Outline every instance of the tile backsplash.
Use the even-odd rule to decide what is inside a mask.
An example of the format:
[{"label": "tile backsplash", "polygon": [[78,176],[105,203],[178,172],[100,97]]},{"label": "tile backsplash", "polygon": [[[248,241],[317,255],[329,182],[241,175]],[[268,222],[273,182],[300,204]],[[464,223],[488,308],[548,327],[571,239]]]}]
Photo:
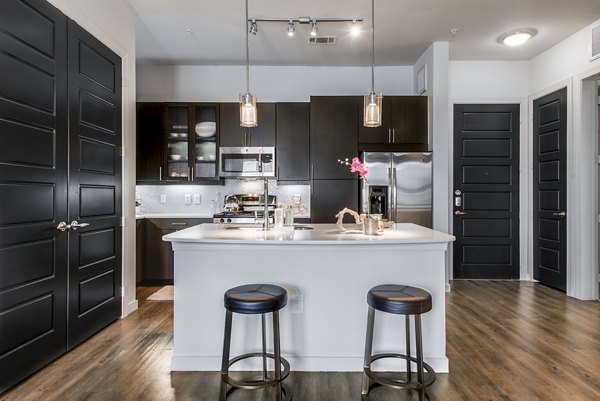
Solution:
[{"label": "tile backsplash", "polygon": [[[140,214],[185,213],[211,215],[222,210],[224,197],[231,194],[263,193],[263,180],[256,180],[225,179],[225,186],[213,185],[136,185],[136,200],[142,204],[138,209]],[[269,195],[277,195],[277,202],[289,203],[293,195],[300,195],[301,203],[306,206],[307,214],[296,217],[310,217],[310,185],[277,185],[277,180],[269,180]],[[190,204],[186,204],[186,195],[188,196]],[[160,203],[163,196],[164,203]]]}]

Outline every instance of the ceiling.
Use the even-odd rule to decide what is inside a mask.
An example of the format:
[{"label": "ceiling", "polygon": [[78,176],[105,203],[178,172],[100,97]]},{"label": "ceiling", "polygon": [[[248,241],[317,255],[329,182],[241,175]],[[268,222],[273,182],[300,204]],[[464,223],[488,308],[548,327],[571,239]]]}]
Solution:
[{"label": "ceiling", "polygon": [[[413,65],[420,55],[434,41],[449,41],[451,60],[529,60],[574,33],[600,18],[600,0],[375,0],[375,65]],[[245,65],[245,27],[244,0],[126,0],[137,12],[136,37],[137,61],[141,63],[219,65]],[[250,63],[254,65],[365,66],[371,63],[370,41],[371,5],[370,0],[249,0],[249,18],[275,17],[280,18],[314,17],[363,18],[360,35],[356,36],[350,34],[351,23],[318,23],[319,35],[338,36],[336,45],[308,45],[310,25],[296,25],[296,36],[286,36],[287,22],[259,22],[257,35],[250,35]],[[522,47],[512,48],[499,44],[496,39],[505,32],[520,28],[535,28],[539,33]]]}]

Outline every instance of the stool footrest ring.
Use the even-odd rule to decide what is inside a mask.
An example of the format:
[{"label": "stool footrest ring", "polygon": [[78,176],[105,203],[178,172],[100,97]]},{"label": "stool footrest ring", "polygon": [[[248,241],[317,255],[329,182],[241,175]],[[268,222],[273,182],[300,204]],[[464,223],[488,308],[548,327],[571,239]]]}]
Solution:
[{"label": "stool footrest ring", "polygon": [[404,380],[395,380],[382,377],[382,373],[371,371],[370,366],[372,362],[380,359],[391,358],[397,358],[411,361],[412,362],[417,363],[417,359],[414,357],[396,353],[384,353],[380,354],[372,355],[369,361],[369,367],[364,367],[364,373],[372,380],[378,384],[398,389],[419,389],[430,386],[435,381],[436,377],[435,372],[429,364],[423,362],[423,368],[425,369],[424,382],[423,385],[414,380],[408,382]]},{"label": "stool footrest ring", "polygon": [[[246,378],[237,380],[226,374],[221,373],[221,378],[224,382],[234,388],[247,389],[258,389],[276,385],[278,381],[273,378],[265,380],[261,376]],[[229,360],[229,367],[238,362],[245,359],[261,357],[263,356],[262,352],[255,352],[253,353],[246,353]],[[284,358],[280,358],[283,368],[279,382],[283,381],[290,373],[290,366],[288,361]],[[266,357],[273,360],[275,359],[274,354],[267,352]]]}]

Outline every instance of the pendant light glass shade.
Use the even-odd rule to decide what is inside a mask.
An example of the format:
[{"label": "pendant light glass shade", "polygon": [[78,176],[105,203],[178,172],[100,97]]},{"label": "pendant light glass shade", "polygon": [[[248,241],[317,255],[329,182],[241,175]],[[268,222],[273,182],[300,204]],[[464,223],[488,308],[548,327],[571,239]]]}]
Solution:
[{"label": "pendant light glass shade", "polygon": [[245,127],[257,127],[257,116],[256,99],[251,93],[240,94],[240,126]]},{"label": "pendant light glass shade", "polygon": [[[248,0],[245,0],[245,12],[246,20],[245,18],[246,34],[246,93],[240,94],[239,102],[240,108],[240,126],[245,127],[255,127],[258,125],[257,116],[256,99],[250,92],[249,81],[250,83],[249,70],[249,48],[248,35],[249,29],[247,25],[248,19]],[[256,26],[256,22],[253,19],[251,29]],[[256,33],[257,29],[252,33]]]},{"label": "pendant light glass shade", "polygon": [[382,122],[382,94],[377,95],[375,92],[372,92],[364,97],[364,127],[377,127],[381,126]]},{"label": "pendant light glass shade", "polygon": [[368,95],[364,96],[364,112],[363,127],[378,127],[382,125],[382,94],[376,95],[374,88],[374,0],[372,0],[372,19],[371,17],[372,26],[371,30],[372,36],[372,54],[371,77],[371,91]]}]

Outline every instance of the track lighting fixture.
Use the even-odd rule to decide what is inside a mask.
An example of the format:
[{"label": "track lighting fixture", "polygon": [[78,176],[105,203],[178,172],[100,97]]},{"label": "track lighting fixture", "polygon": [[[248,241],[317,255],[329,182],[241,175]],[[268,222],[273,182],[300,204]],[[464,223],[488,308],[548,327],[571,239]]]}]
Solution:
[{"label": "track lighting fixture", "polygon": [[363,22],[363,19],[359,18],[323,18],[304,16],[300,17],[290,18],[272,18],[268,17],[247,19],[249,26],[249,33],[256,35],[258,32],[258,22],[283,22],[288,24],[287,31],[287,36],[295,36],[295,24],[296,22],[302,25],[311,25],[310,36],[317,36],[318,32],[317,23],[328,23],[343,22],[345,23],[352,22],[351,33],[357,36],[360,32],[359,22]]}]

